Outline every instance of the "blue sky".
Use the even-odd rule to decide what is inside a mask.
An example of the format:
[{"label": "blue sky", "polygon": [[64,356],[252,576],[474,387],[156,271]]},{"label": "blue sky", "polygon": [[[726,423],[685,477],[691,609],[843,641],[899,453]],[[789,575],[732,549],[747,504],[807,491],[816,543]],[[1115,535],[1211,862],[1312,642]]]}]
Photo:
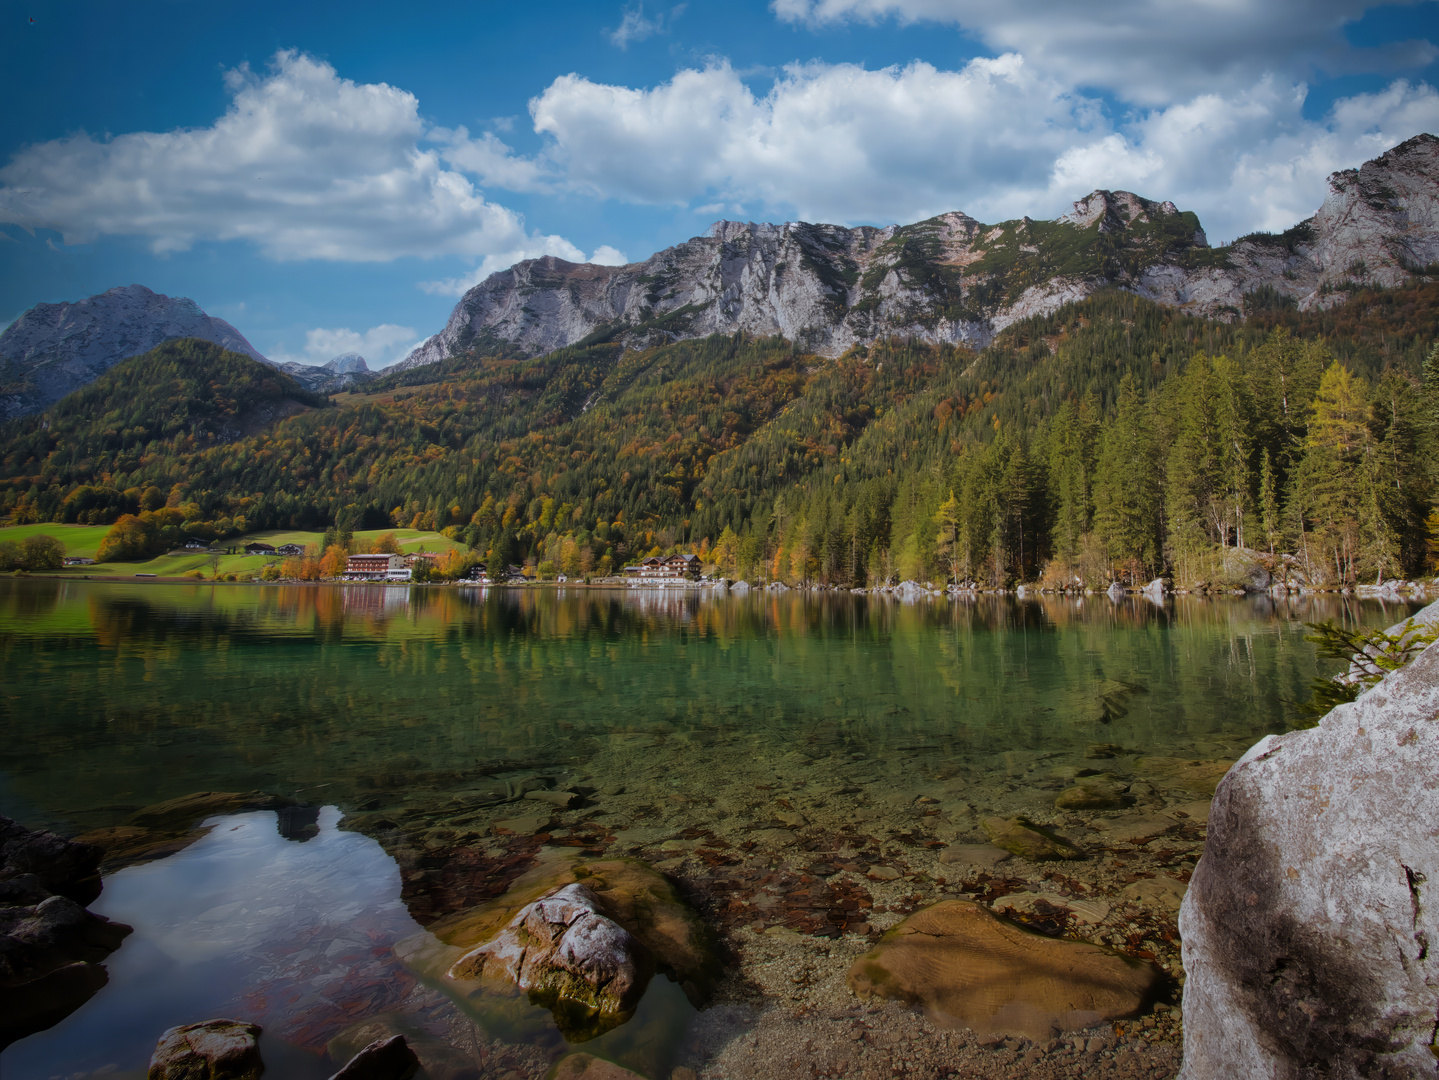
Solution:
[{"label": "blue sky", "polygon": [[1360,0],[1008,0],[830,0],[490,3],[63,2],[0,3],[0,172],[0,323],[40,301],[72,300],[131,282],[194,300],[231,322],[269,357],[318,363],[355,348],[377,365],[392,362],[442,325],[459,294],[487,273],[540,253],[603,262],[633,261],[701,232],[717,217],[888,225],[958,208],[984,221],[1055,216],[1095,187],[1122,188],[1198,211],[1214,243],[1254,229],[1283,229],[1318,208],[1330,170],[1355,166],[1419,131],[1439,132],[1439,2],[1373,5]]}]

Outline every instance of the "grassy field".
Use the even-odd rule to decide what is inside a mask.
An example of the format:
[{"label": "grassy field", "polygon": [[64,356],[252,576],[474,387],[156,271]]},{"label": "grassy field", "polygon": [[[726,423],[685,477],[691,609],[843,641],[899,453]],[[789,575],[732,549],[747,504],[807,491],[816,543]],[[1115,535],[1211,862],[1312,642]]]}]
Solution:
[{"label": "grassy field", "polygon": [[[267,556],[238,554],[220,556],[218,566],[212,567],[212,555],[202,551],[178,551],[164,554],[145,562],[115,562],[65,568],[57,573],[78,577],[128,577],[138,574],[151,574],[167,578],[180,578],[198,569],[207,579],[215,574],[257,574],[273,558]],[[0,528],[0,542],[19,541],[34,535],[51,535],[62,542],[66,556],[94,557],[108,526],[87,526],[44,523]],[[385,532],[393,532],[405,553],[423,550],[444,552],[463,546],[437,533],[408,529],[358,531],[356,538],[372,542]],[[306,547],[319,544],[323,538],[322,532],[267,530],[216,542],[221,549],[242,549],[247,542],[261,541],[277,546],[292,543]]]}]

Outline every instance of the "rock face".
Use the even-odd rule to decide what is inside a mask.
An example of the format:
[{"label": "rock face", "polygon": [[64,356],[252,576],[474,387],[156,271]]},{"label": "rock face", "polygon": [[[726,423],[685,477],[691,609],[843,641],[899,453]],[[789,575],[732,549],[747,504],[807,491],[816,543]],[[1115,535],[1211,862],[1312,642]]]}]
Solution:
[{"label": "rock face", "polygon": [[147,1080],[258,1080],[264,1069],[258,1047],[258,1039],[261,1029],[258,1025],[230,1019],[216,1019],[201,1023],[172,1028],[163,1034],[151,1058]]},{"label": "rock face", "polygon": [[81,906],[95,899],[101,890],[98,868],[102,850],[94,846],[67,841],[51,833],[30,831],[9,819],[0,816],[0,1049],[20,1038],[54,1025],[79,1007],[107,983],[108,976],[100,964],[132,930],[90,913]]},{"label": "rock face", "polygon": [[507,979],[531,994],[532,999],[563,1004],[567,1008],[577,1005],[595,1014],[597,1024],[609,1027],[626,1019],[642,995],[653,970],[653,960],[646,949],[620,925],[602,914],[597,895],[581,883],[562,887],[524,908],[494,939],[464,955],[449,971],[450,978],[476,980],[486,977]]},{"label": "rock face", "polygon": [[1359,698],[1330,712],[1315,729],[1265,738],[1238,761],[1219,786],[1209,818],[1208,840],[1180,912],[1186,980],[1184,999],[1184,1080],[1230,1077],[1435,1077],[1436,1020],[1439,1014],[1439,905],[1433,891],[1439,881],[1439,648],[1432,648]]},{"label": "rock face", "polygon": [[140,285],[129,285],[71,303],[40,304],[26,312],[0,335],[0,420],[39,411],[123,360],[148,351],[166,340],[187,337],[200,338],[270,364],[233,326],[202,311],[192,299],[163,296]]},{"label": "rock face", "polygon": [[780,334],[822,354],[835,355],[854,345],[897,334],[983,347],[1003,327],[1113,286],[1201,315],[1231,317],[1243,311],[1246,296],[1265,286],[1305,308],[1339,303],[1352,283],[1393,285],[1439,259],[1439,139],[1424,133],[1357,169],[1333,174],[1329,194],[1318,214],[1279,236],[1256,234],[1223,249],[1211,249],[1196,215],[1122,191],[1094,191],[1056,221],[1011,220],[991,227],[957,211],[907,226],[844,228],[831,225],[718,222],[705,234],[626,267],[578,265],[551,257],[526,261],[490,276],[460,299],[446,326],[392,370],[432,363],[469,350],[515,347],[530,355],[618,333],[631,348],[717,333]]},{"label": "rock face", "polygon": [[1138,1013],[1160,984],[1159,970],[1088,943],[1043,937],[1003,921],[978,904],[966,901],[945,901],[915,913],[886,934],[877,946],[853,965],[847,979],[852,990],[861,997],[877,996],[919,1004],[938,1022],[968,1027],[982,1034],[1022,1035],[1041,1042],[1056,1031],[1078,1029]]}]

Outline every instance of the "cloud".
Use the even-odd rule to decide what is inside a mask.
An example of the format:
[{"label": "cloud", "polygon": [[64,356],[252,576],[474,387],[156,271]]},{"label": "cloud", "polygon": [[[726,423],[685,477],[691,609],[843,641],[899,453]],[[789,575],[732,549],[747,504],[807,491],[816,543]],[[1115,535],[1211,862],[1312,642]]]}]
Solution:
[{"label": "cloud", "polygon": [[724,63],[679,72],[668,82],[646,89],[600,84],[574,74],[558,78],[530,104],[534,127],[549,139],[545,153],[558,185],[596,196],[638,203],[715,206],[759,205],[764,214],[843,224],[909,222],[957,208],[989,222],[1026,215],[1051,218],[1094,188],[1125,188],[1199,212],[1212,236],[1226,237],[1258,228],[1286,227],[1314,212],[1324,196],[1327,172],[1356,165],[1422,130],[1439,130],[1439,97],[1429,85],[1396,81],[1381,93],[1341,99],[1320,122],[1303,117],[1304,86],[1267,76],[1235,92],[1199,94],[1176,104],[1113,117],[1102,102],[1038,71],[1019,54],[1009,53],[945,71],[921,62],[874,71],[850,64],[791,65],[761,94]]},{"label": "cloud", "polygon": [[1037,75],[1019,56],[972,60],[960,71],[941,71],[924,62],[875,72],[850,64],[790,66],[763,97],[757,97],[727,63],[680,72],[667,83],[647,91],[599,84],[574,74],[558,78],[530,106],[536,130],[552,138],[547,154],[572,188],[598,195],[648,203],[757,202],[770,209],[792,208],[808,220],[906,220],[951,208],[962,193],[977,210],[1024,207],[1045,187],[1048,170],[1057,156],[1103,120],[1099,105]]},{"label": "cloud", "polygon": [[[1101,6],[1062,0],[786,0],[771,0],[771,10],[783,21],[814,26],[893,19],[903,23],[929,21],[957,26],[996,52],[1018,51],[1040,70],[1071,85],[1106,89],[1128,102],[1153,106],[1182,101],[1202,92],[1241,89],[1269,74],[1286,81],[1304,81],[1316,71],[1385,73],[1432,62],[1439,53],[1428,40],[1397,42],[1375,49],[1358,49],[1345,42],[1343,28],[1377,5],[1374,0],[1113,0]],[[1402,5],[1417,5],[1427,0],[1398,0]]]},{"label": "cloud", "polygon": [[643,2],[638,2],[631,6],[627,6],[624,10],[620,25],[608,34],[610,42],[622,50],[628,49],[629,43],[644,40],[655,35],[668,32],[668,28],[681,16],[687,5],[682,3],[674,7],[666,14],[660,14],[651,18],[645,16]]},{"label": "cloud", "polygon": [[84,133],[27,147],[0,170],[0,222],[57,230],[69,245],[108,235],[144,237],[156,253],[184,250],[203,240],[245,240],[277,260],[385,261],[405,256],[458,255],[477,258],[558,239],[531,236],[518,213],[487,200],[466,175],[528,191],[542,184],[537,165],[515,158],[493,134],[471,139],[465,130],[427,129],[414,95],[386,84],[360,84],[339,77],[330,65],[294,51],[281,51],[263,78],[242,67],[226,74],[231,106],[212,126],[160,133],[140,132],[99,139]]},{"label": "cloud", "polygon": [[598,265],[620,266],[627,265],[629,261],[625,253],[609,245],[600,245],[589,258],[588,262]]},{"label": "cloud", "polygon": [[307,331],[305,345],[300,354],[287,353],[282,345],[269,353],[270,358],[278,362],[296,362],[311,365],[322,365],[339,355],[352,352],[362,354],[372,368],[383,367],[407,355],[421,342],[414,328],[390,324],[382,324],[361,332],[345,328],[316,328]]},{"label": "cloud", "polygon": [[582,250],[560,237],[546,237],[533,244],[488,256],[469,272],[452,278],[421,282],[419,288],[433,295],[460,296],[492,274],[506,269],[523,260],[551,255],[573,263],[605,265],[624,265],[628,261],[625,254],[608,245],[600,245],[591,256],[586,258]]}]

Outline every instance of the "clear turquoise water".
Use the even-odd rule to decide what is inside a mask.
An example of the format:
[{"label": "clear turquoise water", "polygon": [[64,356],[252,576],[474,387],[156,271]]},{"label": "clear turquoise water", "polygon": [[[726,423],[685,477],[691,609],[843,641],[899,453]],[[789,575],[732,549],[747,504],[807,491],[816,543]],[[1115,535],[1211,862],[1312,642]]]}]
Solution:
[{"label": "clear turquoise water", "polygon": [[[1097,739],[1153,750],[1210,733],[1248,740],[1285,727],[1285,700],[1305,698],[1317,665],[1302,624],[1325,617],[1375,627],[1403,619],[1413,606],[1324,598],[1181,599],[1161,609],[1145,600],[1096,597],[911,604],[849,596],[716,597],[624,593],[384,588],[138,585],[0,580],[0,694],[6,737],[0,747],[0,813],[74,832],[112,824],[137,807],[196,791],[261,788],[336,802],[496,759],[549,764],[580,759],[606,735],[627,730],[847,748],[876,757],[920,741],[959,759],[1005,750],[1080,747]],[[1102,698],[1119,690],[1129,713],[1106,716]]]},{"label": "clear turquoise water", "polygon": [[[1200,743],[1241,747],[1286,725],[1286,700],[1305,698],[1317,665],[1302,623],[1331,617],[1358,627],[1392,625],[1415,606],[1326,598],[1181,599],[1166,605],[1102,597],[914,603],[855,596],[720,596],[690,593],[114,584],[3,579],[0,584],[0,813],[72,834],[117,823],[139,807],[200,790],[264,789],[347,810],[448,791],[468,769],[574,767],[630,735],[652,777],[692,747],[734,747],[752,758],[842,758],[873,763],[873,784],[892,783],[922,749],[927,766],[970,767],[999,752],[1040,750],[1080,756],[1096,740],[1156,754],[1190,752]],[[393,864],[374,841],[334,829],[335,811],[317,839],[298,845],[278,839],[271,815],[247,815],[228,839],[215,834],[178,856],[112,877],[98,908],[139,928],[111,961],[113,985],[59,1028],[7,1050],[5,1077],[70,1076],[104,1061],[131,1060],[175,1019],[175,994],[197,979],[231,1001],[255,980],[253,959],[293,930],[293,918],[258,920],[241,937],[209,942],[195,930],[233,894],[246,910],[296,909],[316,881],[327,881],[391,942],[410,930]],[[327,949],[337,938],[320,928],[312,936]]]}]

